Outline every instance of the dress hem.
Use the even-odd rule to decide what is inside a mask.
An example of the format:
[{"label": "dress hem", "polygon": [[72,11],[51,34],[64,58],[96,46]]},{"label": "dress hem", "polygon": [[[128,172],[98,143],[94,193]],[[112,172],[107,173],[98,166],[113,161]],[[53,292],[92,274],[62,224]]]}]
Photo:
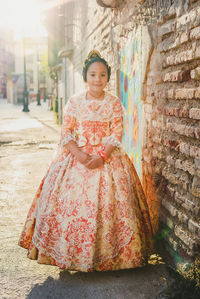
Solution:
[{"label": "dress hem", "polygon": [[[120,268],[120,264],[117,268],[117,266],[113,267],[113,269],[100,269],[100,268],[102,264],[110,259],[114,259],[120,254],[120,250],[122,249],[130,243],[134,234],[134,231],[133,231],[130,238],[129,239],[126,243],[121,246],[117,253],[102,260],[98,263],[95,263],[93,266],[85,268],[79,267],[71,267],[66,265],[61,262],[58,262],[52,254],[50,255],[45,254],[44,251],[39,249],[39,245],[38,247],[32,239],[32,244],[35,248],[37,252],[34,257],[29,256],[30,252],[30,248],[31,244],[28,246],[22,245],[19,241],[18,245],[23,248],[27,250],[28,250],[27,257],[32,260],[37,260],[38,265],[39,264],[44,264],[58,267],[62,270],[75,271],[84,272],[88,272],[99,271],[97,272],[104,271],[114,271],[126,269],[131,269],[145,266],[147,263],[148,258],[147,255],[140,260],[136,266],[131,267],[121,266]],[[42,255],[46,261],[47,262],[41,262],[37,259],[39,255]]]}]

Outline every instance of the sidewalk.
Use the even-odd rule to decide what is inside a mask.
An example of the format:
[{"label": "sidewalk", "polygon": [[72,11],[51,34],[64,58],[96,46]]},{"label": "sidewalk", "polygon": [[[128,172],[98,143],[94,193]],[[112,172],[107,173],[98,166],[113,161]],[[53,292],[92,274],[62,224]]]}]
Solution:
[{"label": "sidewalk", "polygon": [[78,272],[74,274],[67,271],[63,271],[56,267],[45,265],[40,265],[35,261],[29,260],[26,256],[26,251],[17,245],[18,239],[22,229],[28,211],[38,186],[51,160],[59,140],[60,128],[55,122],[54,113],[47,109],[47,103],[42,103],[41,107],[33,103],[29,105],[30,112],[24,113],[21,106],[15,106],[11,104],[7,104],[5,100],[0,100],[0,212],[0,279],[1,283],[0,294],[0,299],[23,299],[27,298],[36,299],[43,299],[47,298],[58,299],[66,298],[69,299],[80,299],[84,298],[93,299],[138,299],[143,298],[147,299],[162,298],[158,296],[159,291],[166,287],[170,280],[167,273],[165,265],[159,265],[155,266],[149,265],[143,268],[124,270],[113,272],[105,272],[83,273]]}]

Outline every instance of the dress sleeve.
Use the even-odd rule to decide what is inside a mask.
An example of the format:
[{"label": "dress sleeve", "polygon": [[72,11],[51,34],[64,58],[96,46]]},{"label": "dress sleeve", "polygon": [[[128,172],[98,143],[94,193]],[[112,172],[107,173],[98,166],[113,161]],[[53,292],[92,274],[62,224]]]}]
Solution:
[{"label": "dress sleeve", "polygon": [[111,135],[107,137],[104,138],[103,143],[106,144],[110,144],[117,147],[121,147],[121,143],[123,132],[123,110],[122,105],[120,99],[116,98],[113,104],[113,111],[112,118],[110,123],[110,127]]},{"label": "dress sleeve", "polygon": [[61,130],[61,136],[60,145],[61,147],[67,144],[70,140],[76,141],[75,131],[76,117],[76,109],[74,101],[70,98],[64,108],[63,113],[63,122]]}]

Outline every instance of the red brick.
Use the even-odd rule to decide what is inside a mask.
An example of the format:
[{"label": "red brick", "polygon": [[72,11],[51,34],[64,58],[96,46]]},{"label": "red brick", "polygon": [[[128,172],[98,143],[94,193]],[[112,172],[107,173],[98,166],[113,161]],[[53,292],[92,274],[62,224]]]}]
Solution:
[{"label": "red brick", "polygon": [[155,98],[160,101],[161,97],[163,100],[166,96],[167,91],[165,89],[163,85],[162,88],[163,89],[157,89],[155,92]]},{"label": "red brick", "polygon": [[150,104],[146,104],[144,108],[146,114],[147,113],[152,113],[152,105]]},{"label": "red brick", "polygon": [[181,44],[188,41],[189,37],[188,31],[187,33],[186,31],[182,33],[180,37],[180,44]]},{"label": "red brick", "polygon": [[162,63],[163,67],[169,66],[175,64],[175,56],[173,55],[171,55],[167,57],[163,60],[163,65]]},{"label": "red brick", "polygon": [[200,147],[195,146],[191,145],[190,146],[190,153],[189,151],[190,156],[195,158],[198,159],[200,158]]},{"label": "red brick", "polygon": [[187,215],[180,211],[178,211],[178,217],[179,221],[185,225],[189,224],[188,223],[189,218],[188,217]]},{"label": "red brick", "polygon": [[170,165],[174,166],[175,164],[175,158],[172,156],[170,155],[166,157],[166,162]]},{"label": "red brick", "polygon": [[[196,10],[197,16],[193,25],[196,26],[198,26],[200,23],[200,7],[197,7],[197,12]],[[195,2],[199,0],[197,0],[192,1]]]},{"label": "red brick", "polygon": [[166,23],[159,27],[158,32],[158,36],[162,36],[170,33],[174,31],[175,27],[175,21],[173,20],[171,20],[167,22]]},{"label": "red brick", "polygon": [[195,53],[195,58],[198,59],[200,58],[200,46],[197,46]]},{"label": "red brick", "polygon": [[193,177],[192,187],[190,188],[190,192],[196,197],[200,198],[200,178],[196,176]]},{"label": "red brick", "polygon": [[181,27],[186,25],[191,26],[192,26],[192,25],[194,22],[196,18],[196,10],[192,10],[192,11],[189,12],[191,13],[187,13],[183,15],[179,18],[178,17],[177,24],[177,29],[181,28]]},{"label": "red brick", "polygon": [[155,107],[157,108],[157,112],[159,113],[163,113],[163,110],[164,108],[160,106]]},{"label": "red brick", "polygon": [[162,141],[161,136],[160,136],[157,134],[153,134],[152,136],[152,140],[155,144],[156,143],[160,144]]},{"label": "red brick", "polygon": [[186,135],[184,136],[195,138],[195,128],[192,126],[187,125],[183,124],[179,124],[167,123],[166,126],[168,128],[173,132],[175,132],[179,134],[180,135]]},{"label": "red brick", "polygon": [[[175,124],[173,127],[173,131],[174,131],[181,135],[185,135],[185,131],[186,125],[182,124]],[[194,133],[193,134],[194,136]]]},{"label": "red brick", "polygon": [[190,78],[190,71],[182,71],[178,70],[180,71],[176,71],[165,74],[164,78],[164,82],[179,82],[188,81]]},{"label": "red brick", "polygon": [[178,185],[184,189],[187,190],[189,183],[189,178],[187,174],[182,172],[183,171],[177,171],[174,173],[172,169],[169,168],[169,169],[164,168],[162,172],[162,174],[171,184]]},{"label": "red brick", "polygon": [[179,18],[178,17],[177,24],[177,29],[181,28],[180,27],[185,25],[190,22],[189,14],[186,14],[184,15]]},{"label": "red brick", "polygon": [[188,137],[190,137],[194,138],[195,136],[195,128],[191,126],[185,126],[185,132],[182,134],[185,135]]},{"label": "red brick", "polygon": [[167,189],[167,193],[170,197],[172,200],[174,198],[175,190],[173,187],[168,184]]},{"label": "red brick", "polygon": [[168,212],[169,212],[171,216],[176,217],[178,211],[177,211],[176,207],[173,206],[168,200],[164,199],[162,202],[162,204]]},{"label": "red brick", "polygon": [[178,185],[179,181],[179,177],[178,175],[173,173],[169,170],[167,169],[163,169],[162,174],[169,182],[175,185]]},{"label": "red brick", "polygon": [[200,99],[200,88],[198,88],[195,92],[195,97],[196,99]]},{"label": "red brick", "polygon": [[170,247],[174,249],[174,251],[178,251],[179,246],[177,240],[177,238],[176,237],[171,235],[168,235],[166,236],[169,243],[170,243]]},{"label": "red brick", "polygon": [[167,89],[166,96],[168,99],[173,99],[174,97],[175,92],[174,89],[169,89],[168,91]]},{"label": "red brick", "polygon": [[200,37],[200,27],[195,27],[197,28],[192,29],[190,33],[190,38],[191,40],[195,39],[199,39]]},{"label": "red brick", "polygon": [[194,128],[194,135],[196,139],[200,139],[200,128],[199,127],[195,127],[197,128]]},{"label": "red brick", "polygon": [[166,129],[173,131],[174,131],[174,127],[172,122],[168,120],[167,119],[166,125]]},{"label": "red brick", "polygon": [[175,108],[173,107],[165,107],[164,106],[163,111],[165,115],[169,115],[173,116],[174,114]]},{"label": "red brick", "polygon": [[188,172],[192,175],[196,174],[195,173],[195,166],[193,162],[186,160],[185,161],[180,159],[177,159],[175,163],[175,167],[183,170]]},{"label": "red brick", "polygon": [[184,155],[189,155],[190,153],[190,145],[186,143],[182,142],[181,141],[179,149],[181,153],[186,154]]},{"label": "red brick", "polygon": [[169,18],[170,17],[174,17],[177,16],[179,17],[183,12],[183,8],[180,4],[179,6],[177,0],[176,2],[172,2],[174,3],[170,6],[168,13]]},{"label": "red brick", "polygon": [[177,134],[184,135],[188,137],[196,138],[199,139],[200,129],[196,128],[192,126],[183,124],[173,123],[169,121],[167,121],[166,126],[166,128],[172,131],[172,132],[176,132]]},{"label": "red brick", "polygon": [[200,211],[200,207],[198,206],[196,206],[194,210],[195,214],[198,218],[199,220]]},{"label": "red brick", "polygon": [[178,115],[179,117],[188,118],[189,114],[189,109],[185,108],[180,108],[179,111]]},{"label": "red brick", "polygon": [[155,128],[159,128],[160,129],[162,127],[163,123],[162,116],[160,119],[159,116],[158,117],[157,115],[155,120],[152,120],[152,127]]},{"label": "red brick", "polygon": [[163,110],[165,115],[169,115],[177,117],[182,117],[187,118],[189,115],[189,110],[185,108],[171,107],[165,107]]},{"label": "red brick", "polygon": [[196,173],[196,176],[200,177],[200,158],[196,159],[195,159],[194,163],[195,161],[195,167],[196,171],[195,175]]},{"label": "red brick", "polygon": [[195,207],[195,206],[194,202],[188,199],[187,196],[188,195],[185,195],[184,202],[182,205],[182,207],[189,211],[193,210]]},{"label": "red brick", "polygon": [[176,55],[174,61],[175,64],[179,64],[185,62],[191,61],[194,57],[193,50],[189,50],[182,52]]},{"label": "red brick", "polygon": [[200,109],[196,108],[191,108],[189,112],[189,117],[193,119],[198,119],[196,120],[200,119]]},{"label": "red brick", "polygon": [[196,80],[200,80],[200,67],[195,68],[197,69],[191,70],[191,79]]},{"label": "red brick", "polygon": [[196,222],[190,219],[188,223],[188,227],[190,232],[191,232],[195,235],[199,235],[200,238],[200,225]]},{"label": "red brick", "polygon": [[194,26],[193,25],[196,19],[197,15],[197,11],[198,10],[194,9],[192,10],[191,10],[189,14],[190,20],[190,26]]},{"label": "red brick", "polygon": [[175,140],[171,139],[171,140],[167,138],[164,138],[163,142],[165,146],[169,147],[177,151],[179,151],[180,142],[177,140]]},{"label": "red brick", "polygon": [[179,89],[175,90],[175,98],[178,99],[192,99],[194,96],[195,89],[193,88],[188,89],[184,88],[183,89]]},{"label": "red brick", "polygon": [[155,157],[159,159],[163,159],[164,158],[163,149],[164,148],[160,147],[156,146],[158,147],[154,148],[153,147],[152,156]]},{"label": "red brick", "polygon": [[176,225],[174,231],[176,236],[183,242],[192,250],[194,249],[195,244],[195,240],[194,240],[190,237],[189,236],[187,232],[183,230],[184,229]]},{"label": "red brick", "polygon": [[183,202],[184,204],[185,196],[182,195],[177,192],[175,192],[174,198],[177,203],[182,205]]},{"label": "red brick", "polygon": [[162,43],[158,44],[157,49],[157,50],[161,52],[165,52],[176,47],[178,45],[179,41],[176,41],[174,37],[173,36],[169,36],[171,37],[165,39]]},{"label": "red brick", "polygon": [[152,104],[153,102],[153,100],[154,98],[150,96],[147,96],[145,101],[145,105],[147,103],[148,104]]}]

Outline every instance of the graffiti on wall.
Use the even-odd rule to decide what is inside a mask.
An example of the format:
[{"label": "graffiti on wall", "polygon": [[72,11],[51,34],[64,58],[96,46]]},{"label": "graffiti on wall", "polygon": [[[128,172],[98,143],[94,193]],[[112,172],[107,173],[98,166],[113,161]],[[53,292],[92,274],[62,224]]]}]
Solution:
[{"label": "graffiti on wall", "polygon": [[124,124],[123,145],[127,153],[134,165],[140,178],[141,176],[141,162],[142,140],[142,117],[141,82],[141,60],[142,55],[141,50],[141,39],[135,39],[130,42],[123,48],[120,51],[120,84],[121,88],[120,92],[121,100],[126,112],[124,118]]}]

